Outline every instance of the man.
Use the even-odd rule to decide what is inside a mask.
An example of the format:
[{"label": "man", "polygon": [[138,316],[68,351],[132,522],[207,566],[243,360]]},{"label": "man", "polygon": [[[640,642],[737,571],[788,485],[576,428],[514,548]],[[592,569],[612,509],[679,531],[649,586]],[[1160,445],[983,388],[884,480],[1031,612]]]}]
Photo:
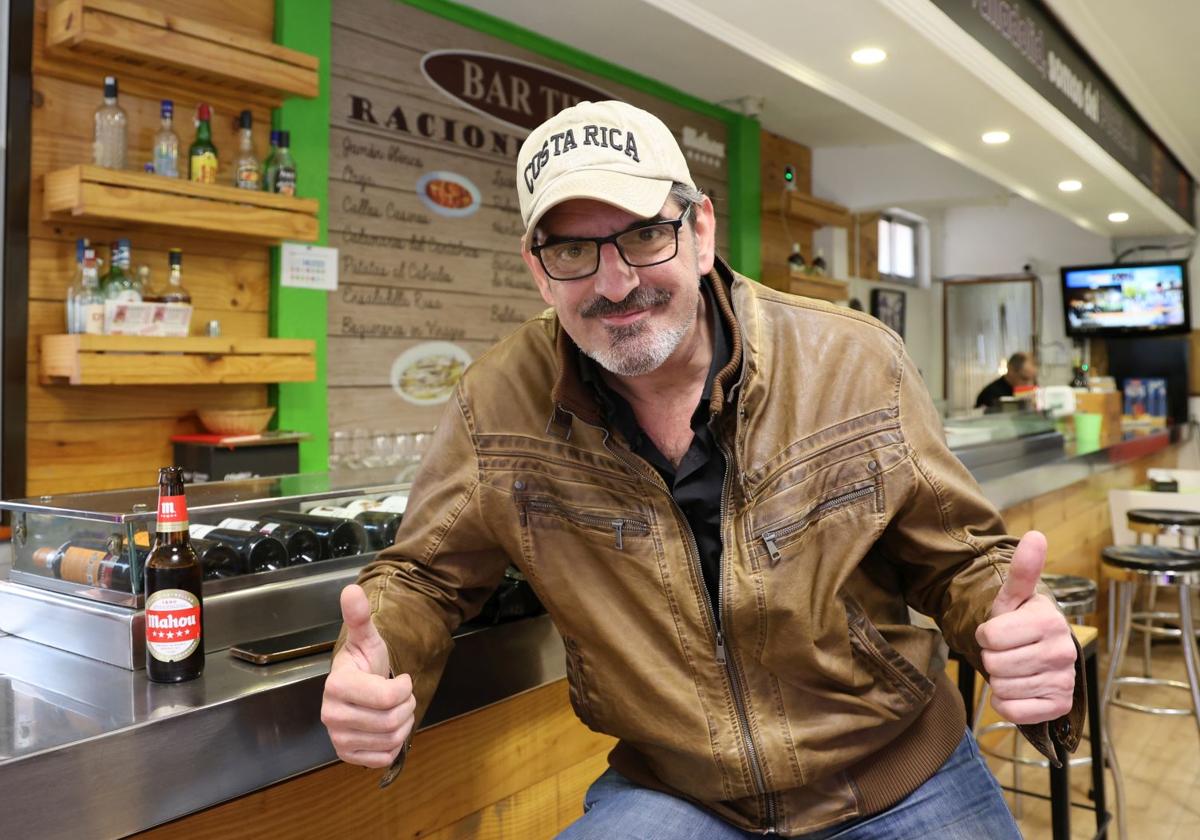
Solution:
[{"label": "man", "polygon": [[620,102],[572,106],[533,131],[517,158],[524,258],[550,310],[524,325],[469,367],[434,435],[396,541],[342,595],[345,632],[327,681],[322,716],[342,760],[397,772],[408,737],[432,695],[455,625],[476,613],[511,561],[528,577],[565,640],[571,703],[586,725],[621,739],[565,838],[809,836],[900,838],[923,836],[1018,837],[1017,830],[965,727],[961,700],[942,672],[939,633],[912,625],[908,606],[938,619],[948,642],[990,676],[996,707],[1052,758],[1055,739],[1073,750],[1083,709],[1073,637],[1051,598],[1035,592],[1045,553],[1044,537],[1032,532],[1016,546],[970,476],[944,445],[930,399],[896,335],[864,315],[772,291],[738,276],[716,257],[713,203],[696,189],[675,138],[656,117]]},{"label": "man", "polygon": [[1038,369],[1036,364],[1030,356],[1022,352],[1017,352],[1008,358],[1006,373],[983,388],[977,396],[975,407],[993,408],[999,405],[1001,398],[1013,396],[1015,387],[1036,385]]}]

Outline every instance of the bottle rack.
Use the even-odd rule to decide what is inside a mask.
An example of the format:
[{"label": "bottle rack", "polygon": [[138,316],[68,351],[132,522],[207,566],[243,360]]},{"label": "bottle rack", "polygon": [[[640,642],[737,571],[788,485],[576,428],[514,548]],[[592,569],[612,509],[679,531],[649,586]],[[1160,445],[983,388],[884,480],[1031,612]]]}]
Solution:
[{"label": "bottle rack", "polygon": [[849,299],[849,286],[848,281],[814,275],[807,275],[790,278],[789,291],[794,294],[835,302],[843,301]]},{"label": "bottle rack", "polygon": [[217,87],[276,106],[287,96],[315,97],[319,91],[318,59],[310,55],[129,0],[59,0],[48,10],[45,47],[51,54],[97,57],[114,64],[122,72],[149,78],[180,78],[204,87]]}]

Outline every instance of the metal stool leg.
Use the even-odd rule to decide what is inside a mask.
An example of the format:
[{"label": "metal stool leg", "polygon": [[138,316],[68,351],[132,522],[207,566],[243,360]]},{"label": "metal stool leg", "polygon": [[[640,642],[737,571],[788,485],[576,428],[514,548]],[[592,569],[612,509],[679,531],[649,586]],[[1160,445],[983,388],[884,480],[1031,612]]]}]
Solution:
[{"label": "metal stool leg", "polygon": [[1191,600],[1191,587],[1185,583],[1178,586],[1180,599],[1181,637],[1194,713],[1198,729],[1200,729],[1200,651],[1197,646]]},{"label": "metal stool leg", "polygon": [[1111,702],[1115,694],[1117,679],[1129,641],[1132,607],[1133,583],[1118,580],[1110,580],[1110,603],[1116,604],[1116,634],[1106,677],[1102,705],[1102,713],[1105,724],[1104,752],[1112,769],[1117,803],[1118,835],[1123,840],[1127,837],[1126,805],[1122,778],[1119,768],[1115,747],[1111,739],[1111,729],[1108,725]]},{"label": "metal stool leg", "polygon": [[1146,615],[1143,620],[1145,625],[1141,632],[1143,636],[1143,676],[1147,678],[1152,677],[1151,668],[1151,645],[1154,633],[1154,614],[1156,607],[1158,583],[1151,579],[1147,598]]}]

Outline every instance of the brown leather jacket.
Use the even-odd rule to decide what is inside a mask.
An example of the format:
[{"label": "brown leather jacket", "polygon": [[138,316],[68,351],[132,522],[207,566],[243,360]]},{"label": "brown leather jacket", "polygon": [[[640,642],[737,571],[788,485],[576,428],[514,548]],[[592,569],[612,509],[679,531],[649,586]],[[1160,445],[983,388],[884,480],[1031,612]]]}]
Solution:
[{"label": "brown leather jacket", "polygon": [[[634,781],[694,800],[740,828],[794,835],[883,810],[929,779],[963,738],[965,719],[960,698],[944,674],[938,632],[913,626],[908,607],[935,618],[949,644],[982,670],[974,630],[986,620],[1015,543],[973,479],[944,443],[939,417],[899,338],[872,318],[812,300],[786,295],[741,278],[719,262],[710,278],[734,338],[733,360],[716,378],[710,409],[729,464],[723,500],[724,544],[719,604],[709,603],[692,534],[659,475],[602,423],[595,398],[578,379],[576,349],[550,311],[528,322],[469,367],[440,423],[416,481],[398,540],[360,575],[396,672],[412,673],[421,715],[433,693],[455,627],[478,611],[511,560],[527,575],[563,636],[573,708],[585,725],[621,739],[610,762]],[[1074,749],[1082,713],[1082,680],[1077,679],[1075,708],[1055,725],[1057,739]],[[1047,723],[1023,729],[1037,747],[1054,757]]]}]

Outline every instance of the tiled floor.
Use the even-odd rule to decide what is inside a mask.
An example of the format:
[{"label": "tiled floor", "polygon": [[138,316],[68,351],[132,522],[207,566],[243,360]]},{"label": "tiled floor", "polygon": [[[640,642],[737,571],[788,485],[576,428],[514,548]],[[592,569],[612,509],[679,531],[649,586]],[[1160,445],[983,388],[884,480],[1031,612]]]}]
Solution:
[{"label": "tiled floor", "polygon": [[[1115,707],[1110,714],[1110,725],[1125,786],[1128,840],[1200,840],[1200,730],[1194,717],[1149,715]],[[1030,797],[1022,797],[1022,814],[1018,821],[1027,840],[1050,838],[1050,803]],[[1154,646],[1154,675],[1186,681],[1185,669],[1178,645],[1163,642]],[[1181,706],[1190,705],[1188,693],[1180,689],[1131,687],[1124,690],[1137,702]],[[1091,838],[1095,828],[1092,812],[1072,808],[1072,838]],[[1086,765],[1072,769],[1072,787],[1075,802],[1089,802],[1090,770]],[[1022,770],[1021,787],[1048,794],[1048,773],[1036,767]],[[1006,786],[1012,783],[1011,763],[989,758],[994,773]],[[1140,674],[1140,654],[1132,659],[1127,657],[1123,674]],[[1111,809],[1115,810],[1115,797],[1109,776],[1108,795]],[[1008,751],[1010,741],[996,742],[997,751]],[[1115,816],[1109,838],[1118,839]],[[1085,740],[1078,754],[1086,754],[1090,747]],[[1106,657],[1101,656],[1101,674],[1106,673]],[[1024,754],[1032,756],[1037,752],[1026,744]],[[1013,796],[1006,796],[1012,807]]]}]

